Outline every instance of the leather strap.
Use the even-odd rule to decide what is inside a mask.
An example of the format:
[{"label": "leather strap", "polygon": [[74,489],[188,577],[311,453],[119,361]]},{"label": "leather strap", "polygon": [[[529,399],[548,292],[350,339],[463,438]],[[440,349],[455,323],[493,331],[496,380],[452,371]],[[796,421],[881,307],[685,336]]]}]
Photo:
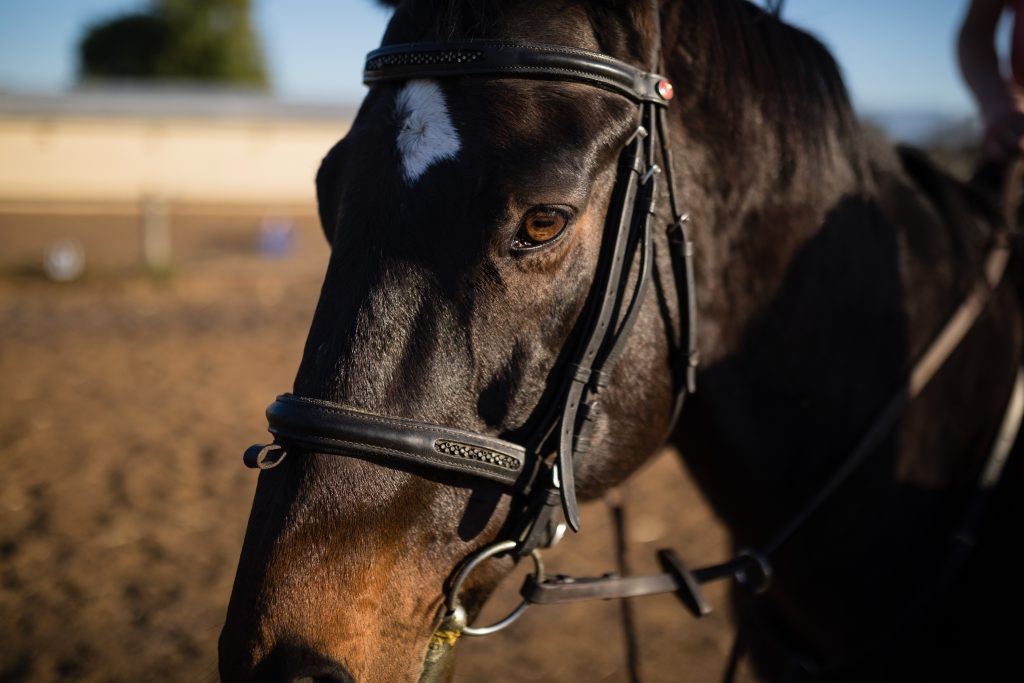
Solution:
[{"label": "leather strap", "polygon": [[596,402],[586,402],[585,396],[592,384],[594,363],[614,328],[614,316],[623,297],[630,264],[625,257],[632,232],[639,180],[644,168],[640,134],[625,149],[617,185],[623,187],[623,193],[618,199],[621,203],[617,211],[611,214],[617,221],[608,226],[614,230],[603,242],[607,251],[603,257],[605,261],[593,286],[600,293],[586,328],[581,349],[575,357],[569,370],[560,425],[558,453],[558,471],[564,511],[567,523],[577,532],[580,527],[580,519],[575,490],[573,467],[575,453],[589,446],[578,441],[581,426],[577,418],[581,409],[585,410],[583,417],[592,424],[596,419]]},{"label": "leather strap", "polygon": [[526,577],[519,593],[529,603],[546,605],[593,600],[621,599],[669,593],[675,593],[694,616],[699,618],[711,613],[711,608],[700,587],[703,583],[732,578],[755,593],[764,591],[771,582],[771,569],[763,559],[745,552],[726,562],[690,571],[672,549],[658,550],[657,557],[664,573],[644,576],[627,576],[607,575],[599,577],[576,577],[560,576],[539,580],[532,576]]},{"label": "leather strap", "polygon": [[368,53],[364,73],[364,84],[369,85],[390,81],[423,78],[441,78],[459,76],[484,76],[502,78],[523,78],[582,82],[615,92],[637,102],[649,102],[666,107],[673,92],[660,84],[668,82],[663,76],[643,71],[621,61],[593,51],[563,46],[490,40],[433,43],[400,44],[383,47]]},{"label": "leather strap", "polygon": [[675,369],[686,377],[683,383],[677,381],[676,402],[669,431],[673,428],[678,418],[685,396],[696,392],[696,374],[700,361],[698,344],[696,288],[694,265],[694,246],[688,230],[689,215],[682,212],[675,181],[673,156],[665,118],[665,110],[658,109],[656,120],[673,223],[669,228],[670,253],[679,302],[680,312],[685,311],[683,334],[676,351],[677,356],[685,347],[684,368]]},{"label": "leather strap", "polygon": [[266,413],[270,431],[282,446],[332,454],[358,457],[375,462],[396,462],[420,465],[430,468],[456,472],[496,482],[514,488],[525,485],[526,450],[519,445],[479,434],[406,419],[372,415],[348,409],[327,401],[283,394],[268,407]]}]

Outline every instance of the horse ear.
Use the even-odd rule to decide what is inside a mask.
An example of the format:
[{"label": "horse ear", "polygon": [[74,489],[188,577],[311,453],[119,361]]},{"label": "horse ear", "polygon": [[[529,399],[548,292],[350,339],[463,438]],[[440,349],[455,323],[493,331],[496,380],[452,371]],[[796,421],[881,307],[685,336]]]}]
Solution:
[{"label": "horse ear", "polygon": [[343,140],[335,144],[323,159],[316,175],[316,189],[319,217],[322,229],[329,244],[333,244],[333,234],[338,218],[340,203],[340,176],[344,163]]}]

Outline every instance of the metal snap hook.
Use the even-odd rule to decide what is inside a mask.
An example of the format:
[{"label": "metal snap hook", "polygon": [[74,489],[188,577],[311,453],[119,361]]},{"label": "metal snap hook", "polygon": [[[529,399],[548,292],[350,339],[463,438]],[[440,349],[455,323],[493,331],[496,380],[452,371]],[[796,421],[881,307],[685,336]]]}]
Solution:
[{"label": "metal snap hook", "polygon": [[[465,610],[457,599],[464,581],[482,562],[495,556],[513,551],[519,544],[513,540],[508,540],[485,547],[467,560],[455,578],[446,596],[447,617],[454,617],[453,621],[465,623]],[[515,622],[531,604],[525,600],[507,616],[490,626],[481,627],[463,626],[462,633],[471,636],[484,636],[503,630]],[[544,566],[539,550],[535,549],[529,554],[534,563],[534,579],[539,583],[544,581]]]}]

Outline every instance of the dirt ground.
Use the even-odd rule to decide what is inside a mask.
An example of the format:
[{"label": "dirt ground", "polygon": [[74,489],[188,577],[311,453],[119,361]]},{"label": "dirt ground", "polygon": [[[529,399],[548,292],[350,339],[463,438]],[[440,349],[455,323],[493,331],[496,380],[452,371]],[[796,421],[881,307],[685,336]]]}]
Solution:
[{"label": "dirt ground", "polygon": [[[225,611],[256,479],[241,463],[242,448],[265,437],[264,406],[278,393],[291,387],[328,254],[310,216],[298,218],[297,253],[278,261],[261,260],[252,248],[257,222],[253,216],[178,221],[175,228],[176,270],[159,279],[140,274],[132,263],[131,218],[0,216],[0,250],[32,258],[51,237],[73,231],[100,265],[78,282],[57,286],[37,276],[32,261],[0,263],[0,440],[4,467],[0,479],[0,681],[216,681],[216,641]],[[458,681],[627,681],[617,604],[592,603],[563,608],[533,608],[508,632],[459,644]],[[664,453],[633,479],[624,491],[628,506],[631,562],[637,572],[655,571],[655,549],[672,546],[694,566],[725,558],[727,542],[673,453]],[[640,629],[641,663],[646,683],[718,680],[732,639],[723,585],[708,591],[717,612],[702,621],[692,620],[672,596],[635,600]],[[614,569],[608,511],[600,502],[585,509],[582,535],[568,538],[545,558],[551,572],[597,575]],[[491,600],[486,617],[499,614],[513,604],[520,577],[516,576]]]}]

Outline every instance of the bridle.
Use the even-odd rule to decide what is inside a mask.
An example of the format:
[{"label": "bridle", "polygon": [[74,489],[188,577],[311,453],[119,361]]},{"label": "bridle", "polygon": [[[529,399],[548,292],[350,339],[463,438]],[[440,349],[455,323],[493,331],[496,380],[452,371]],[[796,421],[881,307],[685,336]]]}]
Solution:
[{"label": "bridle", "polygon": [[[600,416],[599,399],[632,331],[652,276],[654,227],[659,205],[658,175],[664,172],[671,215],[666,230],[681,320],[681,337],[672,340],[675,390],[672,424],[676,421],[686,395],[694,391],[698,357],[693,252],[685,214],[680,210],[664,113],[674,94],[668,79],[596,52],[570,47],[503,41],[483,40],[395,45],[372,51],[367,57],[363,81],[369,86],[412,79],[509,78],[581,83],[618,94],[636,104],[640,123],[620,152],[616,182],[608,210],[597,271],[577,328],[579,341],[541,420],[528,438],[517,444],[494,436],[403,418],[370,414],[328,401],[284,393],[266,409],[273,444],[251,446],[243,456],[247,466],[266,470],[279,464],[289,452],[313,452],[360,458],[387,467],[411,467],[496,482],[513,495],[511,531],[465,560],[447,589],[445,613],[428,652],[423,679],[460,634],[483,635],[508,626],[528,605],[675,592],[696,617],[711,611],[698,585],[717,579],[734,577],[757,593],[767,588],[772,570],[767,558],[786,542],[877,445],[879,439],[893,426],[906,403],[922,390],[974,324],[989,293],[1001,281],[1009,251],[1008,244],[997,245],[989,255],[984,279],[942,330],[908,376],[910,391],[898,392],[839,471],[772,541],[759,551],[743,551],[730,561],[691,572],[669,550],[658,553],[664,573],[656,576],[545,580],[538,550],[554,544],[565,530],[556,513],[560,509],[567,525],[578,531],[580,526],[573,471],[574,461],[591,449],[594,429]],[[532,556],[537,567],[522,589],[525,603],[493,627],[469,628],[457,594],[466,576],[484,560],[502,553]],[[1016,434],[1024,407],[1024,376],[1019,376],[998,442],[989,457],[982,492],[986,497],[1001,473],[1009,451],[1008,434]]]},{"label": "bridle", "polygon": [[402,418],[370,414],[328,401],[284,394],[266,409],[274,444],[253,446],[245,454],[246,465],[265,469],[277,465],[290,450],[358,457],[385,466],[410,466],[469,476],[500,484],[522,502],[519,521],[511,539],[519,556],[548,545],[559,533],[556,511],[560,506],[567,524],[576,531],[580,525],[572,463],[592,447],[593,432],[600,415],[599,398],[636,322],[653,270],[653,220],[658,211],[658,175],[665,172],[672,216],[668,231],[674,275],[683,319],[683,340],[676,340],[674,422],[687,392],[693,390],[696,365],[696,313],[691,243],[675,190],[664,113],[674,93],[671,83],[659,74],[647,72],[597,52],[569,47],[494,40],[472,41],[394,45],[375,50],[367,56],[363,82],[370,86],[398,81],[474,77],[493,79],[528,79],[582,83],[617,94],[637,104],[640,122],[620,153],[616,183],[609,207],[597,271],[578,328],[580,341],[543,418],[524,443],[513,443],[493,436]]}]

